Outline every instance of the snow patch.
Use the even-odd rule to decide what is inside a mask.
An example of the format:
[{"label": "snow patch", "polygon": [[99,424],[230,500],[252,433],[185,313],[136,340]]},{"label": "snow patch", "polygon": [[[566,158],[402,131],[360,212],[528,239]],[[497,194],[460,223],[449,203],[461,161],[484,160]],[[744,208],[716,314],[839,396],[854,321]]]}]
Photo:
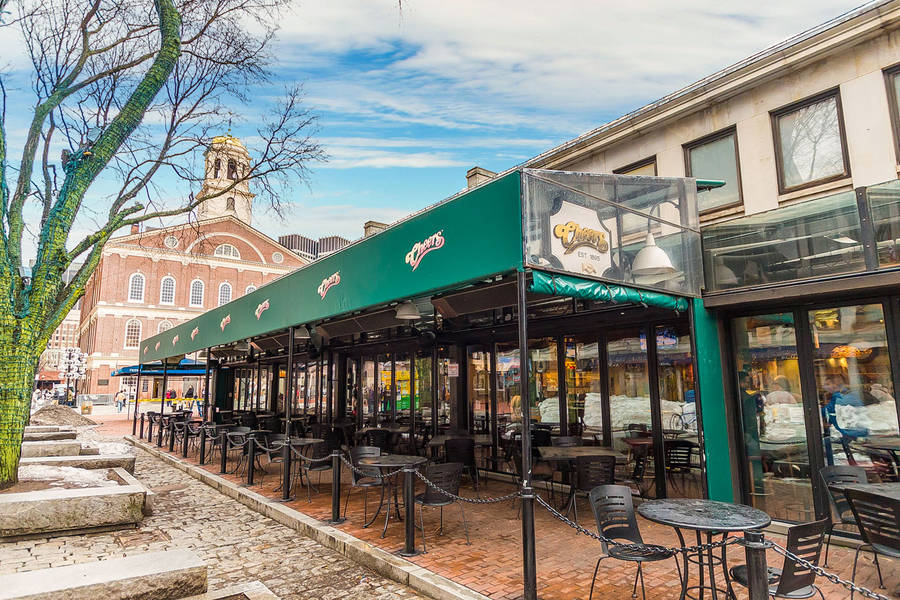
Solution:
[{"label": "snow patch", "polygon": [[101,455],[133,455],[134,453],[133,446],[129,444],[120,442],[97,442],[96,444],[99,448]]},{"label": "snow patch", "polygon": [[62,467],[46,465],[27,465],[19,467],[18,474],[19,481],[41,481],[50,482],[50,487],[79,487],[83,488],[92,487],[114,487],[120,485],[115,481],[107,478],[107,473],[106,469],[93,470],[70,467]]}]

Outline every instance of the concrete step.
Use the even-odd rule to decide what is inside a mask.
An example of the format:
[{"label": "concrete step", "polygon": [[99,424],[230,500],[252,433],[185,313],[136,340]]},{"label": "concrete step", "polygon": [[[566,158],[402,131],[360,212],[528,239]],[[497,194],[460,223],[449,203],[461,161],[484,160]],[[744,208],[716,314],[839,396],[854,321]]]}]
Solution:
[{"label": "concrete step", "polygon": [[70,430],[71,428],[63,426],[51,425],[30,425],[25,427],[25,433],[36,433],[57,432],[63,430]]},{"label": "concrete step", "polygon": [[23,442],[21,454],[22,458],[54,456],[76,456],[81,454],[82,447],[80,442],[73,440],[60,440],[62,441]]},{"label": "concrete step", "polygon": [[69,440],[75,440],[78,432],[72,431],[40,432],[29,432],[25,431],[23,438],[24,441],[36,441]]},{"label": "concrete step", "polygon": [[0,590],[0,600],[147,600],[177,600],[205,593],[207,589],[207,567],[194,552],[187,550],[173,550],[135,555],[126,557],[5,575]]},{"label": "concrete step", "polygon": [[24,458],[20,460],[20,466],[33,465],[44,465],[64,467],[71,467],[89,469],[99,469],[120,467],[130,473],[134,473],[135,456],[126,454],[104,454],[99,455],[57,456]]}]

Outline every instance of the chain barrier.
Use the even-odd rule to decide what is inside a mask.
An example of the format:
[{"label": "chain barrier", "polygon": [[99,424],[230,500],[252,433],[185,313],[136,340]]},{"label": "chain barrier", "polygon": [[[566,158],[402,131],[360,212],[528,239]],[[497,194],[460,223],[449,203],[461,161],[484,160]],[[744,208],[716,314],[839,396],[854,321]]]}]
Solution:
[{"label": "chain barrier", "polygon": [[[370,471],[365,471],[352,464],[342,453],[340,456],[341,461],[352,471],[361,477],[387,479],[395,476],[403,472],[404,468],[402,467],[390,472],[377,474],[377,475]],[[370,467],[374,469],[378,467]]]},{"label": "chain barrier", "polygon": [[578,532],[591,538],[609,545],[635,550],[653,550],[672,555],[679,553],[696,553],[711,550],[738,543],[739,538],[727,537],[720,541],[710,543],[684,547],[670,547],[654,544],[645,544],[623,543],[593,532],[579,525],[566,517],[539,495],[535,494],[535,500],[556,518]]},{"label": "chain barrier", "polygon": [[523,494],[520,489],[513,493],[504,496],[492,498],[475,498],[463,497],[452,493],[440,487],[429,480],[420,472],[417,469],[414,474],[429,487],[452,499],[471,504],[489,504],[503,502],[515,499],[521,497]]},{"label": "chain barrier", "polygon": [[858,593],[865,597],[875,600],[890,600],[887,596],[877,593],[848,581],[842,579],[835,574],[829,573],[819,566],[815,565],[784,548],[778,544],[770,541],[771,546],[774,551],[794,561],[800,566],[813,572],[818,576],[823,578],[836,585],[841,586],[850,591]]}]

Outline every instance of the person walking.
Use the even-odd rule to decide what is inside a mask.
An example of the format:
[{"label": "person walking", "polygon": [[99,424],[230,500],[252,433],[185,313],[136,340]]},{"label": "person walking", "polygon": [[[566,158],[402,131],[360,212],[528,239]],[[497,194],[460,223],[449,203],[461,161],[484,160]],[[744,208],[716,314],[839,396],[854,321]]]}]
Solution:
[{"label": "person walking", "polygon": [[125,391],[120,389],[117,393],[114,398],[118,413],[121,413],[124,406],[125,398]]}]

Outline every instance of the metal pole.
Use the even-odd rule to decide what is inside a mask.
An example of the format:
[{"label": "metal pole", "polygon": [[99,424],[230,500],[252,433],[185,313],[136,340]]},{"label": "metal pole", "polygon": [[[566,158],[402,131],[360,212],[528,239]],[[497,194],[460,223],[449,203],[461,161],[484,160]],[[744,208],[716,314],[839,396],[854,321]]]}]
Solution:
[{"label": "metal pole", "polygon": [[206,441],[206,437],[207,423],[201,423],[199,435],[199,456],[198,461],[199,465],[203,465],[205,461]]},{"label": "metal pole", "polygon": [[432,436],[437,436],[439,433],[439,386],[438,382],[439,374],[439,366],[438,368],[439,355],[438,348],[436,344],[432,350],[431,380],[432,378],[431,402],[432,426]]},{"label": "metal pole", "polygon": [[227,454],[229,443],[226,429],[224,427],[217,431],[220,438],[221,446],[221,458],[220,473],[222,474],[226,473],[227,469]]},{"label": "metal pole", "polygon": [[416,527],[415,523],[414,500],[414,483],[415,467],[411,466],[407,466],[403,468],[404,482],[404,489],[403,493],[405,509],[405,543],[404,550],[399,554],[402,556],[413,556],[419,554],[415,546],[415,533]]},{"label": "metal pole", "polygon": [[162,444],[163,417],[165,406],[165,399],[167,392],[167,360],[163,359],[163,375],[161,399],[158,430],[157,446],[161,448]]},{"label": "metal pole", "polygon": [[211,353],[210,348],[207,348],[207,353],[204,380],[204,399],[201,418],[204,421],[208,420],[209,399],[210,377],[210,371]]},{"label": "metal pole", "polygon": [[531,485],[532,472],[530,406],[529,363],[527,321],[526,274],[520,270],[517,274],[517,290],[519,354],[519,363],[520,393],[522,413],[522,499],[523,595],[524,600],[537,600],[536,585],[536,562],[534,516],[534,494]]},{"label": "metal pole", "polygon": [[338,524],[344,521],[340,515],[341,476],[341,463],[339,450],[333,450],[331,455],[332,457],[332,511],[331,524]]},{"label": "metal pole", "polygon": [[189,431],[189,425],[190,417],[189,415],[184,418],[182,433],[183,437],[182,442],[182,457],[186,459],[188,455]]},{"label": "metal pole", "polygon": [[136,388],[135,391],[135,404],[134,408],[133,419],[132,436],[134,436],[136,432],[137,423],[138,419],[139,397],[141,376],[141,366],[139,363],[138,367]]},{"label": "metal pole", "polygon": [[409,442],[410,454],[416,454],[415,436],[416,418],[415,405],[416,385],[415,381],[416,375],[415,363],[417,355],[417,350],[413,348],[410,354],[409,364],[410,364],[409,374],[410,380],[410,394],[409,407],[410,415]]},{"label": "metal pole", "polygon": [[139,438],[143,440],[144,434],[144,427],[145,415],[141,412],[140,421]]},{"label": "metal pole", "polygon": [[745,554],[748,571],[748,586],[749,600],[768,600],[768,578],[767,573],[766,550],[770,545],[765,539],[763,533],[759,531],[745,531],[742,544],[745,548]]},{"label": "metal pole", "polygon": [[285,402],[285,442],[282,448],[283,457],[282,464],[283,468],[282,483],[282,499],[286,501],[290,500],[292,487],[290,479],[291,467],[291,423],[294,388],[294,356],[295,334],[294,327],[289,327],[288,359],[286,372],[287,376]]},{"label": "metal pole", "polygon": [[254,483],[256,444],[255,435],[251,433],[248,437],[247,442],[248,461],[247,476],[247,485],[251,487]]}]

